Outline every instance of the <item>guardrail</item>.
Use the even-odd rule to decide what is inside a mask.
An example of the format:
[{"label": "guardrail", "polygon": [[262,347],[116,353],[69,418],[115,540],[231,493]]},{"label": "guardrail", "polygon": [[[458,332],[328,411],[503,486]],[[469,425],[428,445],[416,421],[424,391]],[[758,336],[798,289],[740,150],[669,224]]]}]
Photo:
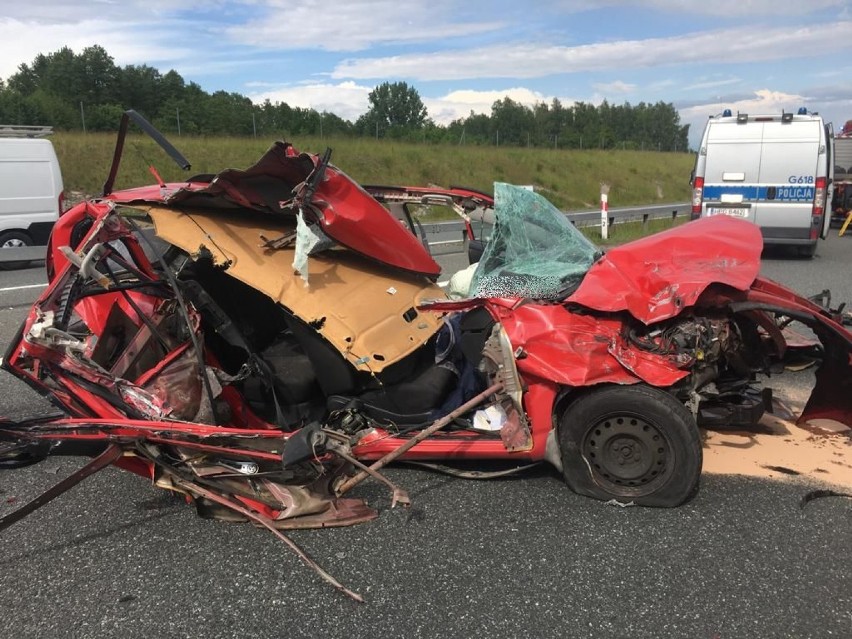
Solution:
[{"label": "guardrail", "polygon": [[[672,203],[672,204],[623,207],[608,210],[609,226],[618,223],[640,221],[645,224],[652,219],[676,219],[680,216],[689,215],[691,208],[690,203]],[[564,214],[572,223],[578,226],[600,226],[601,220],[601,211],[597,210],[568,211]],[[463,223],[459,221],[441,222],[423,223],[422,227],[427,234],[445,233],[463,229]]]},{"label": "guardrail", "polygon": [[[661,219],[670,218],[674,220],[683,215],[689,215],[691,208],[691,203],[674,203],[670,204],[629,207],[621,207],[608,210],[609,226],[618,222],[641,221],[645,224],[651,219]],[[601,210],[596,210],[568,212],[565,214],[571,222],[579,226],[601,226]]]},{"label": "guardrail", "polygon": [[[690,203],[674,203],[671,204],[615,208],[608,211],[609,225],[626,222],[639,221],[645,224],[652,219],[663,219],[670,218],[674,221],[679,216],[688,215],[690,211]],[[46,246],[21,247],[0,249],[0,263],[35,261],[44,259]],[[602,223],[600,210],[566,211],[566,217],[577,226],[598,226]],[[460,233],[463,229],[463,224],[460,220],[451,222],[429,223],[422,224],[423,231],[429,236],[439,236],[447,234]],[[461,244],[461,239],[446,240],[447,245]],[[434,242],[430,242],[430,246],[441,246],[441,239]]]},{"label": "guardrail", "polygon": [[[670,219],[674,222],[677,218],[690,215],[691,207],[690,203],[672,203],[672,204],[623,207],[608,210],[608,224],[611,228],[614,224],[628,222],[640,222],[645,226],[652,219]],[[464,224],[460,221],[422,223],[423,230],[427,236],[431,252],[435,255],[446,255],[462,251],[463,242],[461,235]],[[566,217],[577,226],[601,226],[601,214],[600,210],[583,210],[565,212]]]}]

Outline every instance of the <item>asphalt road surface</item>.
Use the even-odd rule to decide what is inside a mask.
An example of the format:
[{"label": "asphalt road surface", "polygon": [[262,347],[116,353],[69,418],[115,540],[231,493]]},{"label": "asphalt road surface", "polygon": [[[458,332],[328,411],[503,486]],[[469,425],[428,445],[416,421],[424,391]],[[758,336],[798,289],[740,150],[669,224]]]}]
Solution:
[{"label": "asphalt road surface", "polygon": [[[270,534],[246,524],[227,524],[201,520],[181,501],[127,473],[108,468],[0,535],[0,637],[254,637],[681,637],[715,639],[747,637],[852,637],[852,502],[837,498],[817,500],[800,510],[799,500],[812,486],[800,483],[705,475],[698,497],[676,510],[619,508],[573,495],[555,472],[542,468],[519,478],[485,482],[459,480],[399,467],[388,474],[411,493],[413,507],[392,509],[383,487],[364,483],[356,492],[382,511],[378,520],[348,529],[292,532],[297,543],[344,584],[365,596],[366,604],[356,604],[331,589]],[[766,254],[764,273],[808,294],[831,287],[837,301],[852,300],[852,239],[831,236],[813,260],[795,259],[782,252]],[[0,515],[6,514],[78,468],[84,460],[59,457],[25,469],[0,473]],[[0,273],[0,343],[9,341],[44,280],[41,268]],[[0,414],[19,416],[47,409],[44,402],[4,372],[0,376]]]}]

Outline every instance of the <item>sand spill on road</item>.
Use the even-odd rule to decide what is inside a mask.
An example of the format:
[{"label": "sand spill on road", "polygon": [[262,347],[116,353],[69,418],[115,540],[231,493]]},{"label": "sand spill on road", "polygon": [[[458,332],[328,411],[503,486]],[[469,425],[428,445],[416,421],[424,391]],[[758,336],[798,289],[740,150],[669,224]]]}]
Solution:
[{"label": "sand spill on road", "polygon": [[813,420],[806,429],[794,424],[802,406],[790,403],[776,402],[775,414],[765,414],[755,430],[722,432],[706,431],[704,442],[704,473],[735,474],[766,478],[786,478],[800,476],[852,490],[852,431],[842,424],[828,420]]}]

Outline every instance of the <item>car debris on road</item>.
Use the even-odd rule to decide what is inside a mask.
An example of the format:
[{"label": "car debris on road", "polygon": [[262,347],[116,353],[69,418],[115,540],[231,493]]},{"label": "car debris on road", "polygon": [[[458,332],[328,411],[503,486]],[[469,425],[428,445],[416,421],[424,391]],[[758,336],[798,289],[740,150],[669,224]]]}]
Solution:
[{"label": "car debris on road", "polygon": [[[772,405],[771,389],[760,386],[791,353],[806,353],[819,363],[814,389],[798,421],[821,419],[852,425],[852,333],[842,325],[841,310],[827,308],[759,275],[761,232],[750,223],[721,216],[694,222],[603,252],[583,237],[546,199],[531,191],[498,182],[494,198],[471,190],[360,186],[323,156],[299,152],[288,143],[276,143],[250,168],[127,190],[112,190],[123,138],[102,197],[78,204],[59,219],[50,241],[46,263],[49,282],[6,352],[2,365],[62,408],[61,417],[0,421],[0,466],[14,469],[54,454],[89,455],[94,460],[39,498],[0,520],[1,530],[103,467],[114,465],[185,496],[203,517],[252,522],[273,531],[336,588],[359,599],[301,552],[281,530],[351,525],[374,519],[378,512],[348,491],[368,476],[387,485],[393,505],[410,499],[380,471],[393,460],[511,460],[521,465],[548,461],[561,470],[570,489],[610,504],[673,507],[696,492],[702,465],[700,428],[744,427],[757,422]],[[467,213],[493,205],[496,224],[481,253],[468,298],[449,300],[436,282],[441,270],[410,225],[385,207],[396,192],[395,201],[443,201]],[[793,322],[809,327],[816,339],[792,337]]]}]

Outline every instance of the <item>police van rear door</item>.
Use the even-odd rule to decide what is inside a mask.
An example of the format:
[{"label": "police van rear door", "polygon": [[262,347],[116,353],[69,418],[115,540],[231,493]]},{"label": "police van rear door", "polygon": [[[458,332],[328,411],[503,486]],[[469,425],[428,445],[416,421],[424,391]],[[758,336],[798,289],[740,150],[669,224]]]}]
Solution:
[{"label": "police van rear door", "polygon": [[734,117],[709,122],[707,131],[704,194],[705,208],[704,213],[709,216],[722,214],[755,221],[752,207],[755,200],[761,156],[762,126],[751,123],[738,123]]},{"label": "police van rear door", "polygon": [[822,123],[817,119],[783,122],[778,117],[762,123],[763,142],[761,149],[759,183],[754,221],[763,228],[764,237],[781,240],[807,240],[810,236],[812,213],[817,174],[825,175],[824,171],[820,171],[820,161],[825,162],[825,155],[820,153]]}]

